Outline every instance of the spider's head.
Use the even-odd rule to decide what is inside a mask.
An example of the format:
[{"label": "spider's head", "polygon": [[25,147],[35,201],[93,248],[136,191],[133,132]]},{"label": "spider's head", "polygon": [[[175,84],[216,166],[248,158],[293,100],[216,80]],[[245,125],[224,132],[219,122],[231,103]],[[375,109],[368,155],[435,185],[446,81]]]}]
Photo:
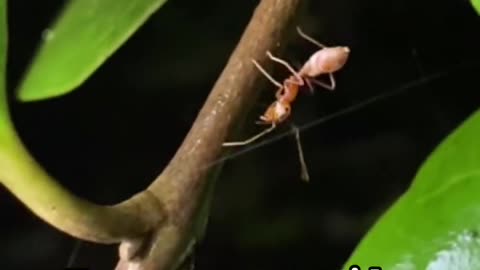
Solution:
[{"label": "spider's head", "polygon": [[291,108],[290,104],[283,102],[275,101],[270,105],[262,116],[260,116],[260,123],[263,124],[278,124],[286,120],[290,114],[291,110]]}]

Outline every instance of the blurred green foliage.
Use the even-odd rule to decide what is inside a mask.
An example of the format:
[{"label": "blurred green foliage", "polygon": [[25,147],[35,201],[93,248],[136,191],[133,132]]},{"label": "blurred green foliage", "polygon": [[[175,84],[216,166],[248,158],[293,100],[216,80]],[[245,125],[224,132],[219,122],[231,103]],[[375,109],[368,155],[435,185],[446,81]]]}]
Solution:
[{"label": "blurred green foliage", "polygon": [[364,268],[373,264],[381,266],[385,269],[395,270],[418,269],[456,269],[469,270],[480,269],[480,198],[478,194],[480,187],[480,142],[477,137],[480,132],[480,111],[477,111],[444,141],[431,155],[418,172],[411,187],[391,209],[384,215],[363,240],[346,265],[357,264]]},{"label": "blurred green foliage", "polygon": [[471,0],[471,3],[479,15],[480,15],[480,0]]},{"label": "blurred green foliage", "polygon": [[5,88],[6,86],[5,77],[6,79],[6,65],[7,43],[7,29],[6,4],[6,0],[0,0],[0,100],[0,128],[3,130],[5,127],[5,123],[9,122],[8,121],[8,107]]},{"label": "blurred green foliage", "polygon": [[18,92],[19,99],[23,101],[34,101],[59,96],[72,91],[84,81],[134,33],[166,0],[139,0],[135,1],[125,0],[84,0],[80,1],[69,1],[56,22],[52,27],[45,30],[43,34],[43,42],[40,47],[37,55],[33,60],[29,71],[23,81]]}]

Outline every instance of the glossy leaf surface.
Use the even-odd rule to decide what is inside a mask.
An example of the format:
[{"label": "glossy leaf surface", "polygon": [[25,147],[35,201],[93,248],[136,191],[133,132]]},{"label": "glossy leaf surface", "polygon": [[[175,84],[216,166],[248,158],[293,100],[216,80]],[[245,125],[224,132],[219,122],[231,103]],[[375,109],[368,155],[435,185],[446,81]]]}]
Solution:
[{"label": "glossy leaf surface", "polygon": [[371,266],[379,266],[384,269],[395,270],[444,270],[451,269],[474,270],[480,269],[480,116],[480,112],[476,112],[449,136],[431,155],[418,172],[411,187],[379,221],[364,238],[344,267],[346,269],[353,264],[358,264],[363,270]]},{"label": "glossy leaf surface", "polygon": [[59,96],[72,91],[83,82],[135,32],[166,0],[70,0],[55,24],[50,28],[45,30],[43,34],[43,41],[36,56],[17,93],[20,100],[25,101],[34,101]]},{"label": "glossy leaf surface", "polygon": [[471,3],[479,15],[480,15],[480,0],[471,0]]}]

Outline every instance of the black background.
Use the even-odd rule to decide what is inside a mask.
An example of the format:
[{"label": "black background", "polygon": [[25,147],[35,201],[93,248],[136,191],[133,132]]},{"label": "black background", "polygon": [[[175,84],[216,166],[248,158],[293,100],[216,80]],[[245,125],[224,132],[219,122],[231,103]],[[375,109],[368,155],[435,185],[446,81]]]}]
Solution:
[{"label": "black background", "polygon": [[[363,109],[307,129],[301,133],[306,160],[309,165],[311,182],[306,184],[300,180],[299,164],[293,136],[271,143],[228,161],[218,181],[206,238],[198,248],[196,257],[197,269],[339,269],[372,223],[408,186],[421,163],[441,140],[480,105],[480,90],[477,73],[480,69],[480,20],[467,0],[338,1],[312,1],[302,21],[302,28],[322,42],[331,45],[348,45],[352,51],[349,63],[336,75],[338,88],[332,93],[319,89],[313,96],[301,95],[293,108],[292,122],[298,125],[306,124],[372,97],[405,87],[402,93],[367,106]],[[171,0],[162,8],[86,82],[76,91],[63,97],[41,102],[22,104],[11,100],[12,114],[19,133],[30,150],[52,175],[77,194],[99,203],[118,202],[145,188],[163,169],[181,142],[242,33],[258,1],[205,1]],[[45,224],[26,209],[4,189],[0,189],[1,228],[0,269],[62,269],[68,262],[77,241]],[[9,1],[9,46],[8,79],[9,91],[13,92],[37,47],[42,33],[60,10],[64,1],[19,1]],[[101,269],[111,269],[116,261],[116,246],[104,246],[81,242],[73,265]],[[282,56],[294,63],[300,64],[316,49],[298,37]],[[259,89],[263,94],[248,118],[244,131],[245,137],[259,129],[253,123],[274,97],[270,89]],[[407,84],[440,72],[446,72],[442,77],[411,87]],[[290,130],[287,123],[277,134]]]}]

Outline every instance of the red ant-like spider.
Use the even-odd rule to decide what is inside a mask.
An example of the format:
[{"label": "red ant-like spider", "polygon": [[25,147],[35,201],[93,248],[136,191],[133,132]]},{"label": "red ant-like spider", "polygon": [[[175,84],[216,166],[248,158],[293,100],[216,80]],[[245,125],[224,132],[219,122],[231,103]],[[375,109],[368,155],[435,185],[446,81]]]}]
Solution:
[{"label": "red ant-like spider", "polygon": [[[279,88],[276,93],[276,100],[270,105],[257,123],[260,124],[270,124],[270,127],[246,140],[235,142],[226,142],[221,145],[226,147],[231,146],[239,146],[249,144],[275,129],[277,125],[286,120],[290,114],[291,110],[291,105],[296,98],[299,91],[300,87],[307,85],[311,92],[314,84],[321,86],[329,90],[335,90],[336,84],[333,73],[341,69],[345,64],[350,53],[350,48],[345,46],[327,47],[304,33],[298,26],[297,31],[300,36],[321,48],[312,55],[297,73],[286,61],[272,55],[270,51],[267,51],[268,58],[284,66],[293,74],[284,80],[283,84],[277,81],[262,68],[253,58],[252,61],[262,74],[275,85]],[[313,78],[324,74],[328,74],[330,79],[330,85]]]},{"label": "red ant-like spider", "polygon": [[[267,109],[264,114],[260,116],[260,120],[257,124],[268,124],[272,126],[246,140],[237,142],[226,142],[222,144],[224,147],[246,145],[251,143],[275,129],[277,125],[285,121],[291,113],[291,105],[297,97],[300,87],[307,86],[313,93],[313,84],[321,86],[329,90],[334,90],[336,85],[333,73],[341,69],[345,65],[351,50],[345,46],[327,47],[304,33],[298,26],[297,31],[300,36],[321,48],[312,55],[297,73],[286,61],[272,55],[270,51],[267,51],[267,56],[273,61],[285,66],[292,74],[281,83],[277,81],[252,58],[253,63],[265,77],[278,87],[278,89],[275,95],[276,99]],[[294,127],[295,134],[299,156],[302,168],[302,179],[308,182],[309,178],[307,167],[303,155],[298,128]],[[328,74],[330,79],[330,85],[313,78],[324,74]]]}]

